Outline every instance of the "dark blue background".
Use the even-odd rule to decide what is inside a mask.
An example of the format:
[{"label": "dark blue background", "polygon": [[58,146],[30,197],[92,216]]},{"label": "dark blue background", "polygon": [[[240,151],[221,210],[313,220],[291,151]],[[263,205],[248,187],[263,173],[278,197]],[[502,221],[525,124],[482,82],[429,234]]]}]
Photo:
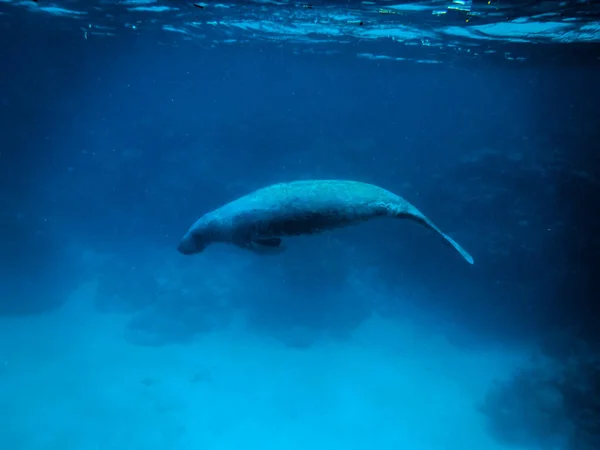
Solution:
[{"label": "dark blue background", "polygon": [[[200,213],[267,183],[300,178],[346,177],[376,183],[407,197],[474,255],[476,263],[470,268],[415,224],[370,224],[338,235],[347,245],[357,246],[366,267],[376,267],[389,285],[413,285],[425,293],[419,303],[437,310],[480,338],[520,339],[549,329],[582,324],[595,333],[597,310],[594,301],[598,280],[598,162],[599,114],[598,68],[582,64],[518,63],[497,58],[432,65],[358,59],[352,51],[336,55],[304,54],[273,45],[221,46],[209,50],[164,34],[82,40],[82,36],[66,32],[40,32],[37,24],[0,29],[0,121],[1,125],[0,190],[2,240],[0,247],[4,290],[0,311],[7,314],[42,311],[59,305],[67,292],[87,277],[67,243],[74,239],[136,260],[143,246],[166,245],[175,249],[180,236]],[[307,268],[318,247],[305,249]],[[27,295],[40,287],[44,295]]]}]

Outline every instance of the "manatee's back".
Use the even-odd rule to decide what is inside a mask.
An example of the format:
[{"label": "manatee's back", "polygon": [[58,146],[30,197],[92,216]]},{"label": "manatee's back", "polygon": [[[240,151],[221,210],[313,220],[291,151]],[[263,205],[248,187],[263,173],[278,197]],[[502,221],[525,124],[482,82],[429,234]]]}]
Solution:
[{"label": "manatee's back", "polygon": [[397,204],[403,201],[400,197],[382,188],[366,183],[342,180],[302,180],[275,184],[254,191],[227,204],[207,215],[207,219],[217,220],[222,224],[230,223],[242,215],[252,214],[255,219],[267,218],[274,214],[280,214],[284,211],[291,215],[302,215],[306,213],[316,214],[320,213],[327,214],[334,210],[342,214],[349,213],[349,217],[358,215],[373,216],[373,207],[377,204],[384,205],[390,203]]},{"label": "manatee's back", "polygon": [[312,210],[329,209],[343,205],[354,207],[364,206],[371,207],[376,203],[397,203],[402,200],[399,196],[377,186],[362,182],[342,180],[302,180],[286,183],[275,184],[259,190],[249,195],[256,204],[261,204],[284,209],[308,207]]}]

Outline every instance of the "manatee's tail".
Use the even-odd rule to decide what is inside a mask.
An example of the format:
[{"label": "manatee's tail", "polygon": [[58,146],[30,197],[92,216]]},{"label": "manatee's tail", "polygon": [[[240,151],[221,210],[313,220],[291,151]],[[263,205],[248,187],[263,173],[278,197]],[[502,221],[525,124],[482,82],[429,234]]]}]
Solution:
[{"label": "manatee's tail", "polygon": [[468,263],[473,264],[474,261],[471,255],[467,252],[455,241],[450,237],[441,231],[438,227],[419,211],[413,207],[413,211],[406,213],[402,214],[402,217],[409,218],[418,222],[434,232],[443,238],[445,243],[451,246],[458,251],[461,255]]}]

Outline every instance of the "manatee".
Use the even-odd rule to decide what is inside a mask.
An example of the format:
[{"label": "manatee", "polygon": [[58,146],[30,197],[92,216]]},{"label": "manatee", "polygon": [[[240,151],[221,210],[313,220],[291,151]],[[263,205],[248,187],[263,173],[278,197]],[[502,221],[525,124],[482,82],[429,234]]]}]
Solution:
[{"label": "manatee", "polygon": [[178,251],[186,255],[202,252],[210,244],[219,242],[233,244],[257,253],[269,253],[283,250],[282,237],[319,234],[325,231],[362,223],[377,217],[388,217],[414,220],[440,236],[445,243],[456,249],[468,263],[473,264],[473,258],[456,242],[444,233],[413,205],[398,195],[375,185],[362,182],[345,180],[304,180],[274,184],[254,191],[200,217],[189,229],[179,243]]}]

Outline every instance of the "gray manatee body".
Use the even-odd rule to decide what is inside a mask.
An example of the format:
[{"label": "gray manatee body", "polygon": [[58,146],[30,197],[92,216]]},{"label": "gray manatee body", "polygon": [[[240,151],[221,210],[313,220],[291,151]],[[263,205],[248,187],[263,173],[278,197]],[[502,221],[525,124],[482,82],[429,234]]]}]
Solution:
[{"label": "gray manatee body", "polygon": [[457,243],[444,233],[414,206],[396,194],[374,185],[362,182],[342,180],[305,180],[271,185],[255,191],[206,214],[196,221],[183,237],[178,246],[179,252],[189,255],[201,252],[209,245],[217,242],[230,243],[246,249],[261,253],[280,250],[283,237],[317,234],[329,230],[357,224],[378,217],[386,217],[412,219],[439,235],[444,241],[458,251],[467,262],[473,265],[473,258]]}]

